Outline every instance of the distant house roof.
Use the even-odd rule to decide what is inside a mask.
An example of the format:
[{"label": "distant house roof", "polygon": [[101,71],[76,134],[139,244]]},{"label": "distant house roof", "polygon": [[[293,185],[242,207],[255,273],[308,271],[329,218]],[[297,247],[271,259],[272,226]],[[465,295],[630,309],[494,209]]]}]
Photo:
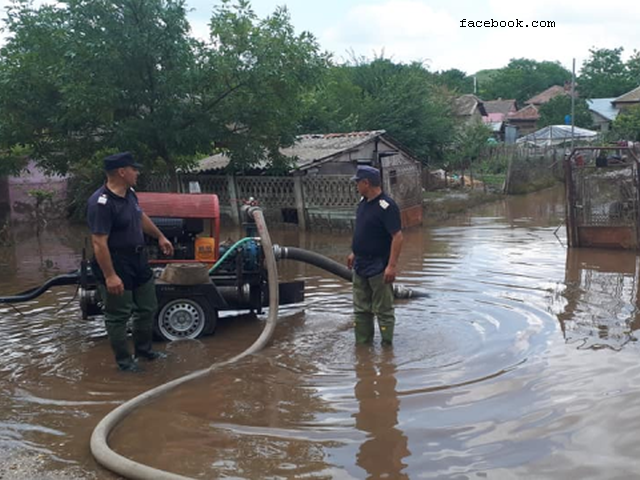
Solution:
[{"label": "distant house roof", "polygon": [[556,97],[560,95],[570,95],[570,90],[565,86],[554,85],[524,102],[525,104],[534,105],[541,105]]},{"label": "distant house roof", "polygon": [[612,102],[613,104],[622,103],[640,103],[640,87],[638,87],[616,98]]},{"label": "distant house roof", "polygon": [[508,117],[509,120],[520,121],[533,121],[538,120],[540,116],[537,107],[531,104],[518,111]]},{"label": "distant house roof", "polygon": [[620,110],[615,107],[612,102],[616,99],[612,98],[598,98],[596,99],[590,99],[586,100],[588,105],[589,109],[602,117],[608,120],[615,120]]},{"label": "distant house roof", "polygon": [[[304,170],[329,159],[338,154],[354,150],[377,137],[384,135],[387,141],[404,150],[397,142],[387,136],[385,130],[322,134],[308,134],[297,136],[295,142],[292,146],[280,149],[280,154],[297,159],[293,169]],[[204,171],[222,169],[230,164],[230,158],[225,154],[218,154],[201,160],[195,171]],[[256,168],[263,168],[267,165],[265,160]]]},{"label": "distant house roof", "polygon": [[488,113],[488,115],[484,117],[483,118],[483,122],[487,124],[495,122],[501,122],[505,120],[506,115],[502,113]]},{"label": "distant house roof", "polygon": [[505,116],[512,112],[517,111],[517,104],[515,99],[509,99],[505,100],[500,99],[496,100],[486,101],[483,102],[485,110],[489,116],[496,113],[502,114]]},{"label": "distant house roof", "polygon": [[461,117],[469,116],[473,115],[477,108],[482,116],[486,116],[487,113],[484,107],[482,100],[476,96],[472,94],[466,94],[455,98],[453,103],[455,115]]}]

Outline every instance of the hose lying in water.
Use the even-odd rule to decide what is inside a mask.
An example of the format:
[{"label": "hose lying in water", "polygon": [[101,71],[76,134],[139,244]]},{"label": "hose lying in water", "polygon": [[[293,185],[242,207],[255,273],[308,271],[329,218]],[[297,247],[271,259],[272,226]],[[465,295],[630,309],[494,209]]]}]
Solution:
[{"label": "hose lying in water", "polygon": [[[317,253],[300,248],[274,245],[275,254],[277,259],[289,259],[299,261],[310,264],[327,271],[352,283],[352,270],[348,268],[344,265],[332,259]],[[405,286],[394,284],[394,297],[398,299],[403,299],[423,297],[429,297],[428,293],[415,291]]]},{"label": "hose lying in water", "polygon": [[266,346],[274,333],[278,317],[278,278],[276,261],[270,237],[264,219],[262,211],[257,207],[250,207],[247,212],[255,220],[261,240],[268,274],[269,298],[269,314],[264,328],[260,336],[247,350],[228,360],[216,363],[207,368],[197,371],[154,388],[126,402],[118,407],[101,420],[92,433],[90,444],[92,454],[98,462],[106,468],[126,478],[134,480],[192,480],[187,477],[153,468],[126,458],[111,450],[108,444],[108,438],[113,429],[137,408],[187,382],[207,375],[219,368],[236,362],[259,351]]},{"label": "hose lying in water", "polygon": [[43,284],[12,296],[4,297],[0,297],[0,304],[11,303],[17,303],[27,301],[36,298],[52,287],[56,286],[73,285],[80,283],[80,272],[76,271],[54,277],[48,280]]}]

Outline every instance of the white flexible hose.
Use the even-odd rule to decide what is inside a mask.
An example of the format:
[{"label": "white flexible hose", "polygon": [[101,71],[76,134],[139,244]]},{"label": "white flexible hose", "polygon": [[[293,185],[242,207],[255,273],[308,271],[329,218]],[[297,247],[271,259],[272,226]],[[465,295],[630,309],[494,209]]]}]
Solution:
[{"label": "white flexible hose", "polygon": [[200,370],[161,385],[145,392],[119,406],[101,420],[92,433],[90,444],[91,451],[97,462],[106,468],[126,478],[133,480],[193,480],[191,478],[161,470],[133,461],[111,450],[108,444],[108,438],[113,429],[136,409],[158,397],[189,381],[208,375],[218,368],[234,363],[247,356],[254,354],[266,346],[274,333],[277,322],[279,301],[278,276],[276,262],[272,244],[261,209],[254,207],[248,212],[254,219],[258,228],[267,267],[269,291],[269,314],[264,328],[260,336],[247,350],[228,360],[216,363],[205,369]]}]

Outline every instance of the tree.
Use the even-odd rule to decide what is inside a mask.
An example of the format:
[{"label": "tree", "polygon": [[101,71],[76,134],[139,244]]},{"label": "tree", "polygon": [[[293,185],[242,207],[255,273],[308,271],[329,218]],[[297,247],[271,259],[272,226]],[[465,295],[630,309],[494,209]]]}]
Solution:
[{"label": "tree", "polygon": [[[560,95],[553,98],[539,108],[540,118],[537,124],[539,128],[551,125],[564,125],[566,116],[571,114],[571,97],[568,95]],[[593,124],[593,120],[588,106],[585,99],[581,98],[577,98],[574,105],[575,113],[574,125],[584,128],[591,128]]]},{"label": "tree", "polygon": [[449,148],[447,154],[447,163],[453,168],[458,168],[461,173],[461,181],[464,181],[464,174],[465,170],[469,170],[472,177],[472,166],[480,159],[482,155],[489,147],[488,139],[492,137],[492,131],[488,126],[480,122],[471,122],[473,123],[459,125],[455,130],[455,135]]},{"label": "tree", "polygon": [[554,85],[562,85],[571,79],[571,73],[559,63],[547,61],[538,62],[533,60],[521,58],[522,59],[512,59],[507,66],[492,73],[487,81],[480,82],[480,96],[485,99],[516,99],[520,104],[537,94]]},{"label": "tree", "polygon": [[460,95],[465,94],[470,94],[474,93],[474,80],[472,76],[467,76],[465,72],[454,68],[445,71],[437,72],[435,75],[435,79],[436,83],[446,88],[452,92]]},{"label": "tree", "polygon": [[582,97],[589,98],[604,98],[617,97],[630,90],[638,86],[637,81],[633,79],[627,66],[620,58],[624,48],[620,47],[619,48],[609,49],[605,48],[599,49],[590,49],[590,57],[583,63],[578,80],[579,90]]},{"label": "tree", "polygon": [[278,9],[266,19],[258,19],[247,1],[224,1],[212,13],[210,42],[198,42],[190,36],[184,0],[66,0],[55,6],[33,7],[27,0],[18,0],[9,9],[5,24],[10,37],[0,54],[0,152],[22,144],[30,156],[46,169],[61,173],[102,151],[131,149],[150,169],[173,173],[179,168],[189,166],[198,152],[209,153],[215,148],[228,148],[236,168],[242,168],[266,157],[278,164],[277,147],[294,139],[301,92],[315,81],[326,61],[313,37],[307,33],[295,34],[286,9]]},{"label": "tree", "polygon": [[378,130],[383,129],[414,152],[419,158],[436,160],[440,158],[445,145],[451,137],[453,122],[449,109],[449,99],[445,90],[434,82],[434,76],[419,63],[397,64],[380,56],[374,60],[356,59],[349,64],[332,67],[319,86],[307,94],[305,117],[301,126],[308,132],[343,132],[357,130]]},{"label": "tree", "polygon": [[640,141],[640,106],[634,106],[620,112],[620,113],[612,123],[612,131],[620,140],[635,141]]}]

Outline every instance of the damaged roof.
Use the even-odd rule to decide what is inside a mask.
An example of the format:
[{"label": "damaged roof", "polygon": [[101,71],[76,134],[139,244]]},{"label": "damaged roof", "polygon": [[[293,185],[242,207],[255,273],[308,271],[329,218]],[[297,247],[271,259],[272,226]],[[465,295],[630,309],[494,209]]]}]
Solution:
[{"label": "damaged roof", "polygon": [[[347,151],[356,149],[361,145],[385,134],[385,130],[321,134],[307,134],[297,136],[295,142],[292,146],[280,149],[281,154],[296,159],[294,168],[303,170],[326,159]],[[228,166],[230,159],[226,154],[220,153],[200,160],[194,171],[204,171],[222,169]],[[266,167],[267,162],[263,161],[255,168],[262,168]]]}]

